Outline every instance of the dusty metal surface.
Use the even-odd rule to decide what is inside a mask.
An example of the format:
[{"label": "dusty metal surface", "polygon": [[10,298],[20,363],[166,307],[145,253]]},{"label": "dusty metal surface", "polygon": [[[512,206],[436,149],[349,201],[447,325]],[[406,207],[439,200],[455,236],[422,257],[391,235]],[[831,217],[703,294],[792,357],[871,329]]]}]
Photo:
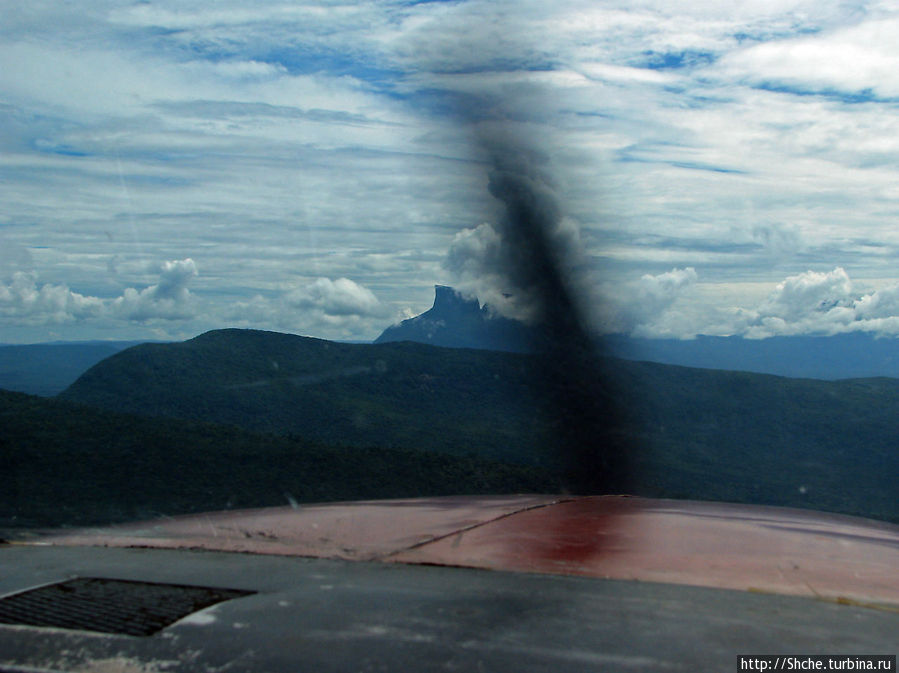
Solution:
[{"label": "dusty metal surface", "polygon": [[0,665],[19,672],[116,673],[241,673],[465,671],[556,673],[560,671],[737,671],[737,654],[783,653],[895,653],[899,613],[797,598],[664,584],[373,562],[358,562],[203,551],[0,545],[0,594],[79,574],[182,584],[204,584],[256,591],[254,595],[218,604],[186,618],[152,636],[142,638],[62,630],[0,625]]},{"label": "dusty metal surface", "polygon": [[333,503],[224,512],[178,517],[102,528],[86,529],[51,536],[46,541],[59,545],[84,545],[126,547],[184,548],[360,560],[373,560],[517,512],[562,501],[559,496],[522,496],[470,496]]},{"label": "dusty metal surface", "polygon": [[899,526],[867,520],[812,511],[718,503],[646,499],[614,496],[571,498],[530,496],[508,496],[338,503],[306,507],[219,513],[74,533],[48,539],[54,544],[186,548],[455,566],[671,583],[899,606]]},{"label": "dusty metal surface", "polygon": [[803,510],[703,502],[607,497],[587,497],[527,511],[391,556],[391,560],[406,563],[423,563],[671,583],[899,605],[899,526],[850,517]]}]

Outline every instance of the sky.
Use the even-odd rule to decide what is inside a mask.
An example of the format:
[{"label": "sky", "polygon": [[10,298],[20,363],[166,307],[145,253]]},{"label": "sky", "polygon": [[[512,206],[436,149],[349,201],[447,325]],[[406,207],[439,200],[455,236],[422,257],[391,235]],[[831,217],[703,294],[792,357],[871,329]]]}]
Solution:
[{"label": "sky", "polygon": [[573,268],[595,330],[649,337],[691,338],[698,334],[768,336],[862,331],[899,336],[899,3],[750,0],[739,3],[670,0],[383,2],[148,1],[0,2],[0,344],[92,339],[183,339],[220,327],[248,327],[345,340],[371,340],[392,323],[428,309],[435,284],[453,285],[508,315],[526,317],[524,291],[499,263],[508,253],[502,203],[491,191],[491,142],[510,135],[525,143],[538,178],[555,203],[552,236]]}]

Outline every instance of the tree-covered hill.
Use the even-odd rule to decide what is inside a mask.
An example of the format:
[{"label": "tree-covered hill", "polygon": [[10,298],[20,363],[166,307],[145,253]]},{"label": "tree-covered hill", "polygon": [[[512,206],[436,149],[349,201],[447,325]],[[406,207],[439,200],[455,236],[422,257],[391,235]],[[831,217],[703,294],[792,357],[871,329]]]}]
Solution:
[{"label": "tree-covered hill", "polygon": [[463,349],[449,349],[413,343],[347,344],[278,333],[248,330],[217,330],[181,343],[141,345],[114,355],[85,372],[60,398],[116,411],[233,424],[249,430],[297,436],[327,442],[353,445],[431,449],[462,455],[472,453],[501,460],[538,463],[546,457],[539,452],[544,443],[543,426],[533,412],[539,401],[531,385],[530,359],[522,355]]},{"label": "tree-covered hill", "polygon": [[486,493],[556,492],[559,483],[540,469],[431,452],[365,447],[339,447],[273,435],[255,434],[232,427],[185,421],[126,415],[14,392],[0,391],[0,527],[82,525],[224,509],[285,505],[292,499],[303,502]]},{"label": "tree-covered hill", "polygon": [[[555,437],[574,421],[564,408],[547,406],[546,363],[533,355],[441,348],[413,343],[341,344],[289,335],[245,330],[221,330],[178,344],[143,345],[124,351],[93,367],[62,395],[65,399],[125,412],[235,424],[251,430],[347,445],[422,449],[541,465],[553,473],[557,469]],[[629,451],[633,468],[630,492],[646,495],[807,507],[899,521],[899,379],[871,379],[828,382],[605,359],[600,369],[606,377],[601,389],[614,400],[617,412],[605,419],[611,430],[593,449],[612,438]]]},{"label": "tree-covered hill", "polygon": [[899,380],[887,378],[822,381],[737,372],[621,362],[621,392],[632,412],[629,428],[638,451],[641,484],[650,491],[660,489],[672,497],[694,497],[700,492],[707,499],[807,507],[899,521]]}]

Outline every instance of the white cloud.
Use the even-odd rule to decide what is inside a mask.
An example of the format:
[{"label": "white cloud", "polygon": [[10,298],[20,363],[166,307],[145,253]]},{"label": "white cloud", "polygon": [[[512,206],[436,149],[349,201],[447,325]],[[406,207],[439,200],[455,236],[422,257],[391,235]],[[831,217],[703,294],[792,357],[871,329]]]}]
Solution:
[{"label": "white cloud", "polygon": [[482,223],[476,227],[463,229],[454,236],[442,265],[451,276],[451,283],[461,294],[479,298],[481,305],[487,305],[502,315],[526,321],[532,317],[529,305],[504,271],[507,264],[503,248],[505,244],[501,235],[490,223]]},{"label": "white cloud", "polygon": [[143,322],[154,319],[173,320],[184,320],[194,317],[196,310],[195,302],[187,286],[188,282],[198,274],[196,265],[191,258],[166,262],[161,266],[159,282],[139,291],[133,288],[127,288],[122,296],[112,301],[109,308],[113,315],[129,320]]},{"label": "white cloud", "polygon": [[502,253],[503,239],[494,226],[488,223],[482,223],[476,227],[463,229],[455,235],[450,245],[445,262],[446,268],[454,274],[462,286],[484,279],[492,270],[497,271],[503,266]]},{"label": "white cloud", "polygon": [[754,306],[733,306],[719,305],[703,309],[695,304],[685,307],[682,331],[674,336],[688,338],[698,334],[740,335],[750,338],[763,338],[804,334],[830,335],[858,331],[870,332],[882,336],[899,336],[899,284],[893,283],[876,290],[858,291],[845,269],[838,267],[828,272],[809,271],[791,276],[778,283],[767,297]]},{"label": "white cloud", "polygon": [[777,285],[774,291],[758,309],[763,316],[779,318],[789,322],[800,320],[817,313],[826,313],[835,308],[844,306],[851,302],[852,285],[848,275],[842,268],[836,268],[832,271],[825,273],[811,271],[789,277]]},{"label": "white cloud", "polygon": [[879,319],[896,318],[899,314],[899,283],[890,286],[863,296],[855,303],[855,308],[858,318],[864,321],[870,321]]},{"label": "white cloud", "polygon": [[639,281],[620,285],[605,284],[601,287],[598,303],[599,324],[602,332],[619,332],[632,334],[636,336],[669,337],[692,336],[689,332],[692,325],[684,324],[684,317],[676,309],[677,301],[688,296],[699,278],[694,268],[688,267],[669,271],[657,275],[645,274]]},{"label": "white cloud", "polygon": [[867,293],[860,293],[854,290],[852,281],[844,269],[838,267],[827,273],[810,271],[790,277],[779,283],[769,297],[756,308],[735,311],[735,330],[753,338],[810,333],[827,335],[856,331],[865,331],[894,336],[899,334],[899,283]]},{"label": "white cloud", "polygon": [[[509,231],[511,224],[498,225],[483,223],[476,227],[463,229],[453,237],[443,263],[443,268],[450,273],[454,287],[463,293],[478,297],[480,301],[505,316],[527,321],[534,318],[536,309],[534,291],[534,278],[528,246],[520,240],[521,232]],[[580,267],[583,262],[579,227],[572,218],[562,217],[556,221],[546,222],[550,254],[555,256],[569,282],[576,283],[575,291],[587,291]]]},{"label": "white cloud", "polygon": [[899,94],[899,53],[896,49],[895,37],[899,28],[899,18],[885,18],[865,21],[846,29],[832,31],[813,36],[768,42],[728,55],[720,65],[735,76],[743,76],[755,82],[794,87],[808,91],[832,91],[848,93],[871,91],[880,96],[891,97]]},{"label": "white cloud", "polygon": [[165,262],[160,269],[159,282],[141,290],[126,288],[121,296],[111,299],[82,295],[63,284],[37,283],[37,272],[15,272],[9,283],[0,283],[0,318],[9,325],[44,325],[87,321],[93,319],[112,319],[143,323],[156,320],[175,321],[187,320],[195,316],[196,305],[186,285],[197,273],[196,265],[190,258],[185,260]]},{"label": "white cloud", "polygon": [[698,292],[698,275],[692,268],[680,269],[657,275],[644,275],[639,281],[618,285],[602,285],[601,331],[627,333],[638,337],[692,338],[699,334],[722,335],[738,335],[753,339],[804,334],[830,335],[858,331],[870,332],[883,336],[899,336],[899,282],[878,289],[863,292],[857,291],[846,270],[838,267],[828,272],[809,271],[787,277],[755,306],[730,306],[714,301],[715,284],[705,286]]},{"label": "white cloud", "polygon": [[283,300],[286,305],[299,311],[310,312],[326,317],[339,319],[351,316],[384,316],[384,308],[374,294],[368,289],[347,278],[340,278],[333,280],[326,278],[319,278],[310,284],[292,290],[285,294]]},{"label": "white cloud", "polygon": [[694,268],[690,267],[683,269],[675,269],[655,276],[647,274],[642,277],[637,287],[637,294],[636,301],[644,315],[651,316],[668,309],[677,297],[681,295],[684,290],[690,287],[696,282],[698,277]]},{"label": "white cloud", "polygon": [[7,284],[0,283],[0,314],[3,320],[18,324],[38,325],[63,323],[97,317],[103,313],[104,305],[102,299],[82,295],[71,290],[64,285],[45,284],[38,286],[36,272],[20,272],[13,273],[11,281]]},{"label": "white cloud", "polygon": [[392,309],[380,301],[372,291],[348,278],[332,279],[321,277],[315,280],[272,296],[255,295],[250,300],[233,302],[218,315],[221,319],[232,325],[289,331],[321,338],[363,340],[372,338],[398,318]]}]

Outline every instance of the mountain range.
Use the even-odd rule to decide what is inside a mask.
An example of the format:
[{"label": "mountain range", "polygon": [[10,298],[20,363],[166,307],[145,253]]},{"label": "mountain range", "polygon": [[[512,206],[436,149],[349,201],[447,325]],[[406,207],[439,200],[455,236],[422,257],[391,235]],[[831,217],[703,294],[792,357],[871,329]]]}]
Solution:
[{"label": "mountain range", "polygon": [[[625,359],[704,368],[772,374],[782,376],[831,380],[880,376],[899,377],[899,339],[862,332],[825,336],[802,335],[751,339],[738,336],[699,336],[693,339],[639,338],[620,334],[596,336],[597,348],[611,356]],[[495,314],[488,306],[481,307],[477,299],[464,296],[450,287],[437,285],[433,306],[424,313],[387,328],[374,343],[409,341],[436,345],[520,352],[530,351],[546,340],[542,329]]]},{"label": "mountain range", "polygon": [[[503,317],[449,287],[438,286],[432,309],[385,331],[375,344],[350,344],[257,330],[215,330],[181,343],[100,343],[0,346],[0,388],[28,382],[29,390],[56,400],[0,391],[0,470],[6,481],[0,497],[0,523],[7,525],[129,519],[156,511],[170,514],[216,508],[284,503],[285,492],[298,501],[457,493],[557,490],[571,485],[570,438],[576,438],[581,465],[609,465],[590,456],[624,455],[630,479],[622,489],[638,495],[806,507],[899,521],[899,426],[899,378],[849,378],[856,373],[896,374],[896,341],[857,334],[828,337],[794,337],[752,341],[730,337],[701,337],[689,342],[606,337],[597,351],[617,355],[603,358],[588,350],[560,358],[533,352],[541,337],[539,331]],[[790,372],[807,378],[789,378],[727,369]],[[648,361],[652,359],[694,365],[687,367]]]},{"label": "mountain range", "polygon": [[92,367],[58,397],[65,400],[126,413],[169,417],[234,425],[250,431],[299,436],[322,442],[359,446],[424,448],[462,455],[472,454],[516,462],[540,463],[545,431],[533,414],[541,403],[530,385],[532,373],[525,355],[479,350],[441,348],[414,343],[348,344],[273,332],[230,329],[209,332],[182,343],[144,344],[122,351]]},{"label": "mountain range", "polygon": [[[704,368],[772,374],[782,376],[831,380],[880,376],[899,378],[899,339],[857,332],[827,336],[796,336],[749,339],[737,336],[699,336],[693,339],[638,338],[625,335],[607,335],[597,339],[598,349],[617,358]],[[449,347],[521,352],[530,352],[547,338],[539,329],[499,315],[473,297],[467,297],[450,287],[437,285],[433,307],[421,314],[385,329],[374,343],[407,341]],[[142,342],[128,341],[95,341],[91,342],[60,342],[20,345],[0,345],[0,388],[50,397],[60,393],[91,366],[117,352]]]},{"label": "mountain range", "polygon": [[53,396],[65,389],[91,366],[117,352],[142,342],[134,341],[90,341],[86,342],[59,342],[19,345],[0,344],[0,388],[44,396]]},{"label": "mountain range", "polygon": [[[121,352],[95,365],[61,395],[61,400],[122,413],[228,424],[249,431],[346,446],[387,447],[444,453],[541,467],[548,474],[560,474],[558,438],[577,413],[546,404],[555,394],[546,388],[545,363],[532,354],[435,347],[417,343],[343,344],[289,335],[248,330],[217,330],[182,343],[141,345]],[[883,378],[832,382],[604,359],[604,386],[618,410],[602,420],[608,431],[588,449],[602,452],[609,437],[628,451],[634,477],[631,492],[641,495],[808,507],[899,521],[899,494],[895,476],[899,471],[899,380]]]}]

